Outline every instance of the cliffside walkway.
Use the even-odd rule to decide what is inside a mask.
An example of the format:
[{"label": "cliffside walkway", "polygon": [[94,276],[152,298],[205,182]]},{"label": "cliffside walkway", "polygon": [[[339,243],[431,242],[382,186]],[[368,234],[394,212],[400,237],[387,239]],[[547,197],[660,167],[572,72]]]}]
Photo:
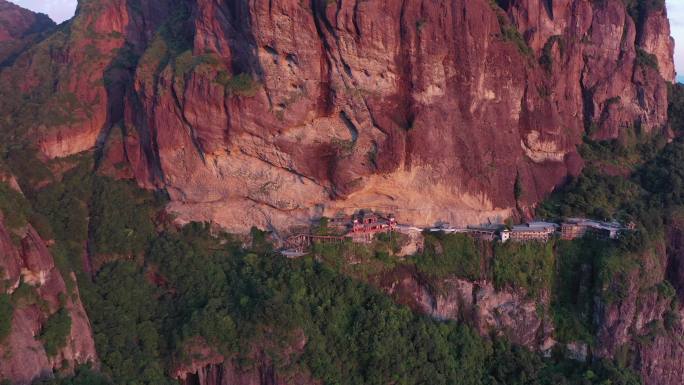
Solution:
[{"label": "cliffside walkway", "polygon": [[339,244],[344,242],[346,238],[345,236],[326,236],[307,234],[297,234],[286,239],[285,244],[286,252],[289,254],[302,254],[309,250],[314,243],[330,244],[335,243]]}]

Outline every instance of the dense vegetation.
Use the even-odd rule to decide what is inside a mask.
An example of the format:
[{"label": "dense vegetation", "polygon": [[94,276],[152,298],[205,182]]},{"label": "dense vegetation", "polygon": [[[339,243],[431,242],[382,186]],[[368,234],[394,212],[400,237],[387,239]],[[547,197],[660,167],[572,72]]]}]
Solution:
[{"label": "dense vegetation", "polygon": [[[406,242],[406,235],[398,233],[380,234],[369,244],[354,243],[350,239],[340,243],[325,244],[316,242],[313,246],[313,253],[330,266],[347,275],[363,279],[396,266],[397,260],[395,256]],[[324,226],[319,226],[313,231],[320,235],[329,235],[337,233]]]},{"label": "dense vegetation", "polygon": [[[573,241],[559,241],[556,246],[557,260],[557,274],[554,280],[553,295],[551,304],[557,339],[564,342],[583,341],[593,344],[595,333],[595,311],[600,303],[608,304],[625,299],[628,293],[628,277],[631,272],[643,267],[644,260],[639,256],[624,249],[625,244],[589,237]],[[648,272],[641,273],[647,276]],[[675,295],[670,295],[671,300]]]},{"label": "dense vegetation", "polygon": [[465,234],[430,233],[424,233],[425,243],[422,252],[411,257],[407,262],[413,264],[419,272],[434,280],[450,276],[455,276],[470,280],[476,280],[485,279],[493,281],[497,289],[509,288],[522,290],[532,297],[538,297],[545,290],[549,289],[554,278],[555,256],[553,242],[545,243],[518,243],[510,242],[506,243],[478,241]]},{"label": "dense vegetation", "polygon": [[64,307],[54,314],[50,316],[43,327],[40,335],[40,339],[43,343],[44,348],[49,356],[53,356],[57,354],[58,350],[66,345],[66,340],[71,330],[71,318],[68,312]]},{"label": "dense vegetation", "polygon": [[4,221],[10,229],[17,229],[26,225],[31,212],[30,204],[26,200],[20,193],[16,191],[6,183],[0,182],[0,210],[3,214]]},{"label": "dense vegetation", "polygon": [[35,382],[34,385],[111,385],[111,381],[101,374],[88,367],[78,367],[73,376],[61,378],[44,380]]},{"label": "dense vegetation", "polygon": [[486,250],[485,245],[464,234],[457,234],[449,235],[441,233],[424,233],[424,247],[422,253],[410,259],[416,266],[419,271],[430,276],[441,278],[446,276],[453,275],[473,280],[484,278],[485,273],[483,267],[483,256]]},{"label": "dense vegetation", "polygon": [[680,83],[677,83],[668,87],[668,98],[669,102],[668,113],[671,127],[674,132],[681,135],[684,131],[684,84]]},{"label": "dense vegetation", "polygon": [[159,355],[159,342],[160,338],[158,330],[160,319],[159,303],[156,299],[157,290],[148,284],[140,269],[131,263],[115,263],[102,269],[93,287],[83,291],[83,296],[94,332],[97,351],[103,364],[103,373],[116,380],[118,384],[151,383],[165,382]]},{"label": "dense vegetation", "polygon": [[142,191],[132,182],[123,182],[103,177],[98,177],[94,184],[90,210],[91,220],[91,234],[93,250],[96,254],[107,255],[112,254],[126,256],[136,255],[143,251],[153,236],[155,229],[151,219],[154,211],[155,199],[147,193]]},{"label": "dense vegetation", "polygon": [[553,250],[553,243],[540,243],[534,242],[524,243],[506,242],[508,243],[495,245],[495,252],[493,274],[495,286],[499,288],[511,287],[524,289],[532,297],[538,297],[545,289],[549,288],[554,274],[554,266],[555,258]]},{"label": "dense vegetation", "polygon": [[[662,150],[652,149],[643,161],[633,166],[628,177],[608,173],[591,163],[579,177],[573,179],[562,189],[557,192],[547,201],[540,205],[539,214],[547,217],[570,216],[585,216],[606,219],[617,219],[624,222],[635,221],[639,230],[632,241],[637,242],[632,251],[642,250],[648,246],[648,242],[662,238],[663,226],[670,211],[684,203],[684,172],[679,166],[684,158],[684,140],[678,138],[665,146]],[[609,152],[604,155],[608,157],[613,155]]]},{"label": "dense vegetation", "polygon": [[13,307],[9,295],[3,292],[0,296],[0,343],[8,336],[11,330],[11,326],[13,314]]},{"label": "dense vegetation", "polygon": [[[436,384],[599,384],[609,380],[616,384],[637,384],[638,380],[625,369],[616,370],[610,363],[598,362],[594,365],[572,364],[557,357],[546,361],[533,353],[500,340],[487,341],[463,324],[435,321],[399,306],[371,287],[348,278],[325,265],[308,258],[294,261],[244,249],[231,236],[211,233],[207,226],[193,224],[179,231],[167,231],[150,244],[144,264],[127,261],[110,262],[99,272],[92,286],[82,288],[93,326],[104,372],[117,384],[148,383],[170,383],[166,374],[173,356],[182,359],[188,348],[203,341],[225,355],[249,366],[253,346],[264,348],[279,371],[304,370],[328,384],[385,384],[389,382],[405,384],[427,383]],[[281,354],[300,338],[302,331],[308,341],[298,359],[292,360]]]}]

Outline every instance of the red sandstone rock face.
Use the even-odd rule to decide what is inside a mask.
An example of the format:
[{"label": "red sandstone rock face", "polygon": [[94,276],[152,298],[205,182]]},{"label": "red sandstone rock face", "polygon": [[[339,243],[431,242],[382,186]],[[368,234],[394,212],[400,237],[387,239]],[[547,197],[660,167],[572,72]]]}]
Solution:
[{"label": "red sandstone rock face", "polygon": [[[62,369],[65,362],[72,369],[79,364],[96,363],[97,359],[91,328],[77,289],[70,294],[65,283],[65,279],[75,280],[74,275],[63,277],[55,266],[53,258],[35,230],[29,224],[19,246],[14,244],[8,231],[0,218],[0,271],[4,271],[4,276],[0,277],[11,295],[22,282],[33,287],[42,305],[21,304],[14,309],[10,334],[0,345],[0,378],[7,379],[18,385],[29,384],[38,378],[52,377],[53,370]],[[71,332],[64,347],[53,357],[49,357],[38,337],[48,316],[59,310],[62,302],[69,313],[72,321]]]},{"label": "red sandstone rock face", "polygon": [[[506,217],[536,202],[583,165],[575,149],[588,125],[596,138],[617,138],[636,125],[646,132],[661,131],[666,125],[667,96],[665,80],[672,80],[671,40],[665,11],[653,12],[638,29],[619,0],[512,1],[504,11],[487,0],[435,2],[288,1],[220,2],[201,0],[187,3],[189,14],[172,19],[184,2],[170,8],[161,0],[138,9],[121,0],[108,0],[81,7],[59,56],[51,58],[57,68],[78,68],[79,72],[57,71],[57,91],[76,95],[79,102],[69,123],[28,127],[47,157],[64,156],[101,145],[122,124],[124,135],[109,139],[103,165],[129,165],[121,175],[134,175],[143,186],[167,188],[179,220],[214,220],[232,231],[244,231],[252,226],[284,228],[315,216],[366,207],[395,212],[403,221],[427,225],[439,220],[462,224]],[[28,92],[43,82],[28,54],[3,76],[24,78],[15,88]],[[660,71],[636,65],[636,46],[658,57]],[[172,39],[154,34],[170,14],[176,34]],[[512,188],[518,174],[524,187],[521,205],[516,205]],[[100,34],[96,39],[77,32],[93,29]],[[529,47],[515,41],[516,27]],[[243,80],[242,90],[229,80],[232,76]],[[83,54],[97,48],[96,60]],[[141,58],[124,63],[129,54]],[[97,83],[106,71],[107,81]]]},{"label": "red sandstone rock face", "polygon": [[[666,124],[666,88],[657,71],[635,66],[636,27],[618,0],[593,7],[589,1],[554,1],[551,16],[538,1],[513,2],[508,12],[533,49],[529,56],[501,37],[500,20],[508,20],[505,12],[483,1],[414,4],[399,2],[372,3],[360,2],[313,3],[313,10],[299,2],[255,3],[230,6],[200,0],[195,10],[194,53],[213,52],[219,63],[211,67],[199,66],[180,78],[167,66],[153,87],[138,76],[137,93],[142,96],[150,136],[156,137],[160,174],[174,202],[170,207],[186,219],[212,219],[238,232],[253,224],[281,227],[316,214],[315,206],[327,213],[358,207],[373,207],[395,212],[406,221],[429,223],[441,219],[460,224],[509,215],[515,204],[511,188],[518,173],[525,187],[524,205],[536,202],[581,165],[575,149],[583,133],[585,120],[595,126],[597,138],[619,137],[627,126],[640,125],[646,131],[660,130]],[[250,74],[258,83],[250,97],[232,95],[214,80],[221,71]],[[546,54],[554,64],[545,68],[535,62]],[[169,90],[150,99],[150,90],[159,87]]]},{"label": "red sandstone rock face", "polygon": [[35,43],[37,37],[42,33],[52,28],[55,24],[47,15],[41,14],[37,14],[4,0],[0,0],[0,66],[3,66],[7,61],[20,52],[29,45]]},{"label": "red sandstone rock face", "polygon": [[[637,271],[631,272],[626,279],[627,287],[620,299],[609,303],[601,303],[595,310],[599,327],[594,354],[599,357],[611,357],[617,354],[629,352],[627,356],[634,368],[641,372],[645,384],[671,385],[684,383],[684,374],[681,369],[681,361],[684,356],[684,345],[681,337],[684,333],[684,325],[682,321],[684,310],[681,306],[681,289],[684,283],[678,271],[682,258],[680,247],[682,243],[681,219],[670,225],[667,252],[664,245],[646,253],[640,258],[645,265],[641,274]],[[663,297],[659,286],[666,277],[679,292],[680,299],[672,307],[672,298]],[[608,290],[621,291],[621,289],[609,287]]]},{"label": "red sandstone rock face", "polygon": [[144,45],[166,15],[163,1],[136,7],[125,0],[104,0],[78,4],[77,15],[65,28],[61,28],[19,57],[11,67],[3,71],[0,81],[4,90],[0,107],[9,118],[4,124],[3,129],[24,131],[46,158],[64,157],[94,148],[100,136],[107,132],[111,122],[120,121],[123,109],[121,80],[126,78],[128,67],[140,45]]}]

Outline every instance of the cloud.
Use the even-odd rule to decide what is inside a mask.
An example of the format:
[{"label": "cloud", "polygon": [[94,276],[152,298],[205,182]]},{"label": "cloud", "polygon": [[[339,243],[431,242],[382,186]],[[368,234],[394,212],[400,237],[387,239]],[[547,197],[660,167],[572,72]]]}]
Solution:
[{"label": "cloud", "polygon": [[77,3],[77,0],[9,0],[25,8],[38,12],[47,14],[54,20],[59,23],[72,17],[75,11]]}]

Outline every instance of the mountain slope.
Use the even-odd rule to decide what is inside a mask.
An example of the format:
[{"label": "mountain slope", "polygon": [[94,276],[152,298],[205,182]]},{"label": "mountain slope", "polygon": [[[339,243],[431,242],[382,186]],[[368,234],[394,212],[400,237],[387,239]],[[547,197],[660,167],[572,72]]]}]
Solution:
[{"label": "mountain slope", "polygon": [[27,204],[24,197],[7,184],[3,175],[0,187],[0,299],[2,306],[0,337],[0,379],[19,384],[28,384],[37,379],[51,377],[57,370],[67,373],[80,365],[98,363],[90,322],[81,302],[75,276],[71,271],[60,271],[53,256],[54,250],[48,249],[48,244],[27,220],[25,211]]}]

